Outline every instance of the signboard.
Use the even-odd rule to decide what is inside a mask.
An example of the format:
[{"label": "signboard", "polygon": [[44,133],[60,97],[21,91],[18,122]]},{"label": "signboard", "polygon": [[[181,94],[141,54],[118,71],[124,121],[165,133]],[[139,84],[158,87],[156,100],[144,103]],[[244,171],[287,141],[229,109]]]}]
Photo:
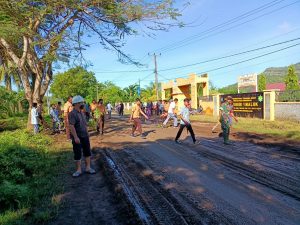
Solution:
[{"label": "signboard", "polygon": [[257,90],[257,74],[247,74],[249,75],[239,76],[238,79],[238,93],[240,93],[240,89],[243,88],[250,87],[254,87],[256,92]]},{"label": "signboard", "polygon": [[234,112],[236,116],[241,117],[252,117],[264,119],[264,100],[263,96],[264,96],[263,92],[254,92],[252,93],[237,94],[229,95],[221,95],[220,98],[220,103],[224,102],[227,96],[231,96],[233,98],[234,104]]}]

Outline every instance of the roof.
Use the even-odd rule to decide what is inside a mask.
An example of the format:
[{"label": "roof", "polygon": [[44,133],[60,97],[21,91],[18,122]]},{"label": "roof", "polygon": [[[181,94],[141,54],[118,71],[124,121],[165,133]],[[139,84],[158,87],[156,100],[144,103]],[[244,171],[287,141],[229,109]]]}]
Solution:
[{"label": "roof", "polygon": [[266,87],[267,90],[276,89],[280,90],[281,91],[285,91],[286,87],[285,83],[269,83],[271,84],[267,84]]}]

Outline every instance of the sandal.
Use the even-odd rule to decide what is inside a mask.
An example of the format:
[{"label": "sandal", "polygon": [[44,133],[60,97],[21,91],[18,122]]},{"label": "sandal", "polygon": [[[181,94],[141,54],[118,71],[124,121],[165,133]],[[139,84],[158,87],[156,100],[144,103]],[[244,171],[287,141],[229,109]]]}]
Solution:
[{"label": "sandal", "polygon": [[90,169],[85,171],[86,173],[91,174],[95,174],[96,172],[94,169],[90,168]]},{"label": "sandal", "polygon": [[74,172],[72,176],[75,177],[79,177],[82,173],[78,171],[77,171],[75,172]]}]

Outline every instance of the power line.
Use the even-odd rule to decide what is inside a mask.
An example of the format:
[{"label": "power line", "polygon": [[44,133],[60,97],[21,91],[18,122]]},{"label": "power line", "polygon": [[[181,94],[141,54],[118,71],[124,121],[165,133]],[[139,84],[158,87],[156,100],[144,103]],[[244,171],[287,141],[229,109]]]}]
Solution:
[{"label": "power line", "polygon": [[[182,47],[184,47],[199,41],[207,38],[212,37],[225,32],[233,29],[240,26],[258,19],[265,16],[273,13],[300,2],[299,0],[289,4],[273,10],[269,12],[263,14],[251,19],[238,24],[222,30],[214,33],[211,32],[214,32],[212,31],[208,32],[208,33],[208,35],[205,34],[205,32],[200,33],[203,35],[199,35],[186,40],[187,41],[175,43],[175,45],[167,47],[162,50],[161,51],[165,53],[166,52],[172,51]],[[215,30],[219,30],[219,28]]]},{"label": "power line", "polygon": [[[300,40],[300,36],[299,38],[296,38],[273,44],[253,49],[228,55],[220,57],[210,59],[195,63],[191,64],[184,65],[176,67],[167,68],[159,70],[161,72],[179,69],[193,66],[205,63],[216,61],[223,59],[229,58],[253,52],[265,49],[284,44],[298,40]],[[100,72],[100,71],[94,73],[132,73],[145,72],[154,71],[149,69],[150,70],[142,70],[116,71],[104,71]]]},{"label": "power line", "polygon": [[[299,45],[300,45],[300,43],[296,43],[298,44],[294,44],[281,49],[277,50],[267,53],[254,57],[245,60],[239,61],[234,63],[219,67],[215,68],[205,71],[200,72],[198,73],[203,74],[215,71],[226,68],[240,64],[257,59],[265,56],[269,55],[286,50],[287,49],[295,47]],[[187,76],[182,76],[180,77],[175,77],[178,78],[183,78]],[[167,80],[171,80],[176,78],[171,78]]]},{"label": "power line", "polygon": [[283,0],[280,1],[276,0],[271,2],[270,2],[259,7],[251,10],[245,13],[226,21],[207,29],[199,33],[183,39],[183,40],[171,43],[172,44],[167,45],[164,47],[158,49],[158,51],[165,51],[177,45],[184,44],[188,41],[190,41],[194,39],[204,35],[211,32],[219,30],[219,29],[232,24],[236,22],[246,18],[255,14],[261,11],[269,8],[273,6],[282,2]]},{"label": "power line", "polygon": [[189,67],[201,64],[215,61],[219,60],[236,56],[253,52],[261,50],[272,47],[279,45],[280,45],[291,42],[298,40],[300,40],[300,38],[294,38],[289,40],[277,43],[270,45],[265,46],[258,48],[249,50],[242,52],[237,53],[225,56],[220,57],[207,60],[191,64],[189,64],[181,66],[170,68],[159,70],[162,71],[166,71],[178,69]]}]

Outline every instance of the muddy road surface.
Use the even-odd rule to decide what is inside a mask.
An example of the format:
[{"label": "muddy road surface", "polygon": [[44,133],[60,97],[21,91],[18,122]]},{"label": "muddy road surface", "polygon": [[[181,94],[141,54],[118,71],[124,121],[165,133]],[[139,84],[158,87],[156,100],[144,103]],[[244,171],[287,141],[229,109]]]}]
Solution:
[{"label": "muddy road surface", "polygon": [[177,131],[177,128],[161,128],[154,124],[144,124],[146,139],[129,137],[131,126],[125,119],[114,119],[108,122],[104,136],[91,135],[92,145],[100,154],[109,176],[116,181],[114,186],[122,191],[124,196],[142,224],[176,224],[180,225],[187,224],[265,224],[300,225],[300,155],[298,149],[286,149],[256,145],[245,141],[237,140],[230,146],[224,146],[217,134],[211,135],[210,130],[213,125],[201,123],[194,123],[194,130],[201,143],[195,146],[185,131],[182,136],[183,144],[179,145],[173,141]]}]

